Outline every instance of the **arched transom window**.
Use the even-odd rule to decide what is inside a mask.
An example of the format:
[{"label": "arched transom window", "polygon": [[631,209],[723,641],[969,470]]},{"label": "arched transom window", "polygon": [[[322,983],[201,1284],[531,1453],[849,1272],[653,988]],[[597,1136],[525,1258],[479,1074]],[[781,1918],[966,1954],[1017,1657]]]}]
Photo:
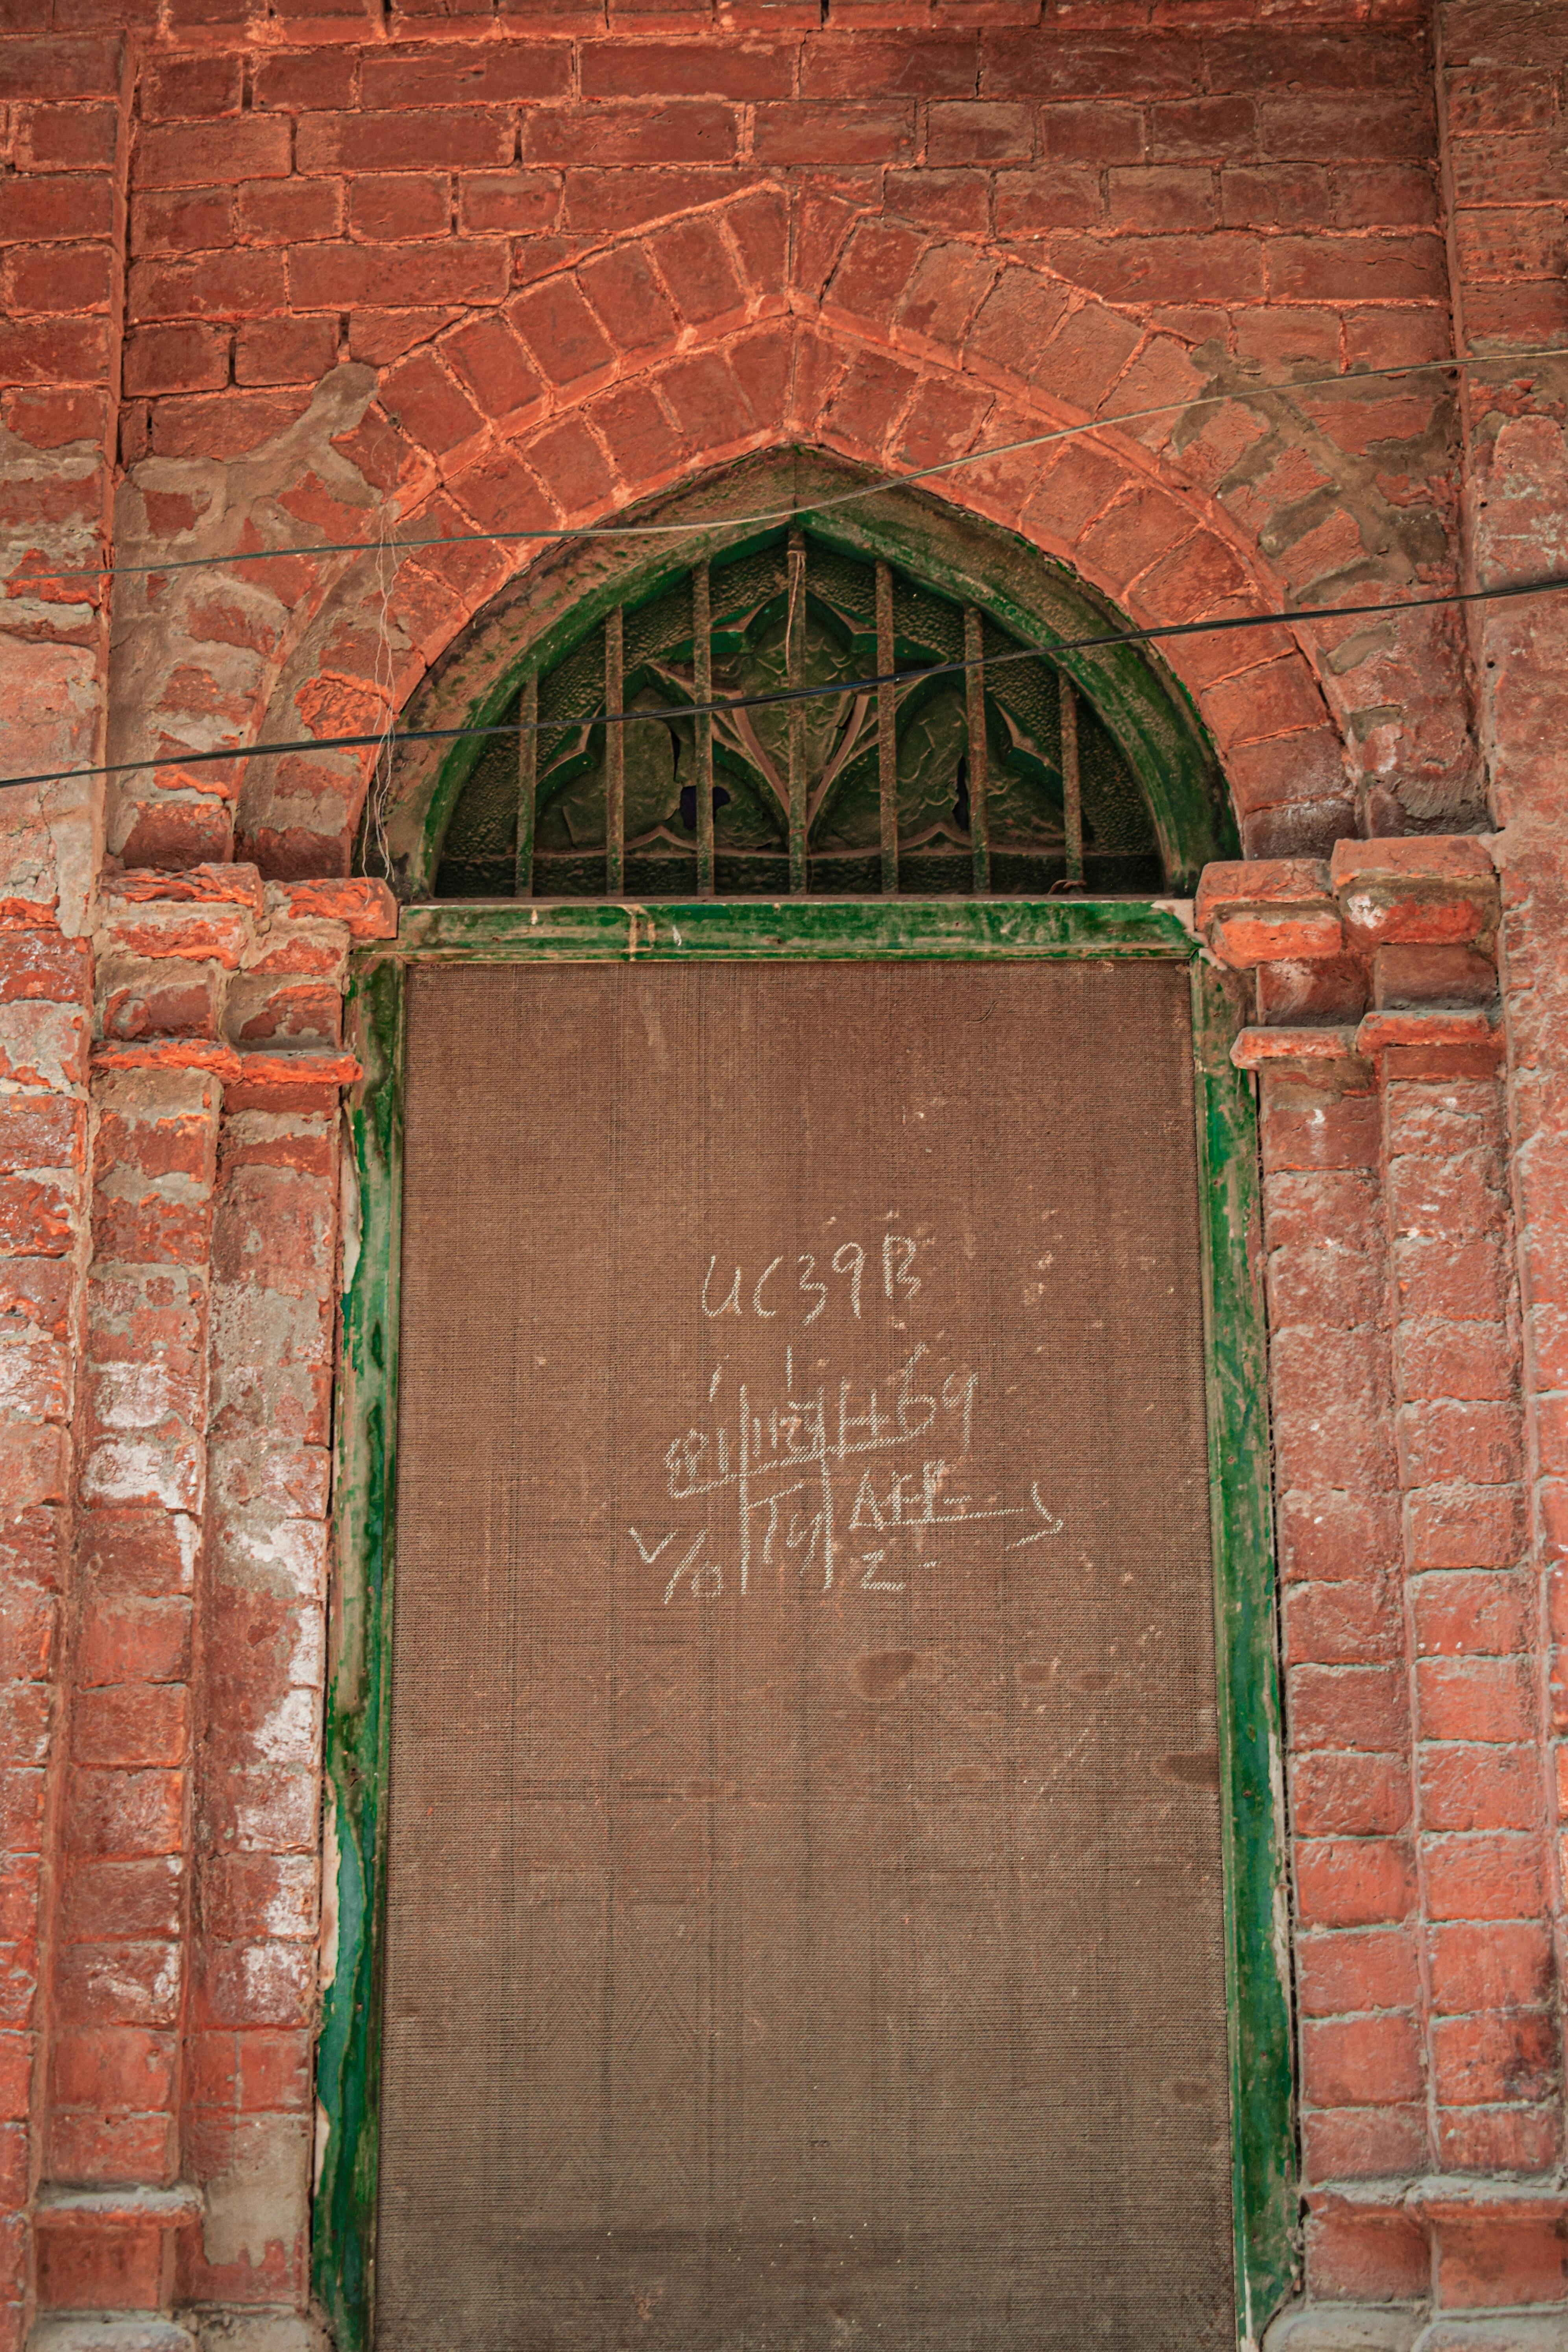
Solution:
[{"label": "arched transom window", "polygon": [[[436,894],[459,898],[730,895],[1031,893],[1077,880],[1101,891],[1157,888],[1163,878],[1153,824],[1131,765],[1088,698],[995,621],[940,593],[889,562],[862,560],[795,528],[693,567],[641,604],[613,607],[567,654],[521,684],[508,717],[525,723],[519,740],[498,737],[477,762],[446,831]],[[930,667],[933,674],[890,688],[864,681]],[[799,686],[822,690],[795,701],[751,701]],[[616,726],[604,719],[615,709],[647,715]],[[712,701],[742,706],[693,716]]]},{"label": "arched transom window", "polygon": [[1026,895],[1080,887],[1097,896],[1190,891],[1201,865],[1235,844],[1223,782],[1191,704],[1149,646],[1127,641],[1128,624],[1081,583],[1014,536],[803,450],[752,459],[526,567],[441,660],[405,716],[410,732],[366,830],[379,866],[414,900]]}]

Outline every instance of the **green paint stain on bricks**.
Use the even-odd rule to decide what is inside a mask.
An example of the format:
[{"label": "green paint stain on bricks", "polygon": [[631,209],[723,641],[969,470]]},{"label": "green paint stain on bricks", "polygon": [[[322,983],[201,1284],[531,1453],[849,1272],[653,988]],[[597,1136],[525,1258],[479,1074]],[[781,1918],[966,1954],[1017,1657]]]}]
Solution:
[{"label": "green paint stain on bricks", "polygon": [[1229,1063],[1229,1048],[1245,1017],[1225,978],[1202,960],[1184,906],[1162,900],[810,900],[645,905],[585,903],[425,906],[405,910],[395,944],[356,957],[348,1007],[351,1037],[367,1072],[347,1114],[360,1233],[345,1300],[337,1443],[336,1560],[326,1761],[338,1853],[336,1967],[324,2000],[317,2071],[324,2132],[315,2207],[314,2283],[342,2352],[365,2352],[374,2326],[380,2007],[381,1808],[385,1783],[392,1625],[404,974],[411,963],[670,960],[956,960],[1161,957],[1190,962],[1203,1239],[1225,1891],[1237,2335],[1247,2352],[1295,2283],[1297,2199],[1282,1783],[1256,1117],[1250,1082]]}]

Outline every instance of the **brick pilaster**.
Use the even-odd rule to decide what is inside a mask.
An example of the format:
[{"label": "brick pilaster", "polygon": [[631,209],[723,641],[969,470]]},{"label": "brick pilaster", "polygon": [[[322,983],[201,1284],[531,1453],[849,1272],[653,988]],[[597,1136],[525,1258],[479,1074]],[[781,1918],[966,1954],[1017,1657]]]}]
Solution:
[{"label": "brick pilaster", "polygon": [[40,2208],[40,2302],[69,2309],[159,2307],[172,2283],[169,2222],[157,2207],[105,2229],[92,2209],[47,2192],[130,2186],[165,2191],[180,2178],[181,2043],[188,1987],[193,1691],[192,1616],[205,1496],[212,1202],[220,1093],[205,1071],[105,1071],[95,1083],[98,1136],[93,1263],[89,1284],[82,1446],[56,1954],[46,2200]]},{"label": "brick pilaster", "polygon": [[[1199,919],[1221,960],[1255,971],[1258,1019],[1236,1049],[1265,1085],[1265,1183],[1271,1255],[1271,1381],[1279,1467],[1290,1778],[1294,1821],[1309,2298],[1448,2310],[1561,2302],[1568,2293],[1564,2242],[1552,1860],[1545,1827],[1544,1596],[1529,1556],[1521,1471],[1521,1361],[1512,1261],[1496,979],[1497,871],[1484,842],[1462,837],[1340,843],[1331,859],[1209,868],[1199,897]],[[1350,1547],[1327,1551],[1338,1575],[1325,1598],[1301,1574],[1302,1517],[1321,1558],[1326,1513],[1303,1511],[1293,1487],[1300,1455],[1332,1462],[1354,1500]],[[1284,1104],[1337,1173],[1300,1213],[1273,1137]],[[1337,1886],[1319,1857],[1321,1790],[1340,1798]],[[1352,1919],[1322,1905],[1375,1872],[1380,1910]],[[1300,1285],[1289,1252],[1303,1244],[1317,1279]],[[1342,1696],[1324,1738],[1321,1691]]]}]

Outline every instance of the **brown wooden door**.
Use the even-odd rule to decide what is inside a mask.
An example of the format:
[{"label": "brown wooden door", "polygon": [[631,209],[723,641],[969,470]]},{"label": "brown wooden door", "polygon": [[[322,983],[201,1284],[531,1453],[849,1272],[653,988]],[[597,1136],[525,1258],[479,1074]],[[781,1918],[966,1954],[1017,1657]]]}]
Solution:
[{"label": "brown wooden door", "polygon": [[1085,2345],[1197,2352],[1233,2342],[1221,1885],[1199,1255],[1186,971],[1175,964],[735,964],[422,970],[411,978],[377,2330],[380,2352],[1079,2352]]}]

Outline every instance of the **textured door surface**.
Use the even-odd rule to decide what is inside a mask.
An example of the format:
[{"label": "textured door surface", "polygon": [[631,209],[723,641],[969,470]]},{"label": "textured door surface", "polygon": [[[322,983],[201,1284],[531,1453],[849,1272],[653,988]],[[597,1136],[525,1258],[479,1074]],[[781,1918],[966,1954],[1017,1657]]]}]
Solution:
[{"label": "textured door surface", "polygon": [[1171,964],[738,964],[421,970],[410,984],[377,2334],[381,2352],[847,2352],[876,2343],[908,2352],[1204,2352],[1233,2342],[1220,1853],[1197,1207],[1186,971]]}]

